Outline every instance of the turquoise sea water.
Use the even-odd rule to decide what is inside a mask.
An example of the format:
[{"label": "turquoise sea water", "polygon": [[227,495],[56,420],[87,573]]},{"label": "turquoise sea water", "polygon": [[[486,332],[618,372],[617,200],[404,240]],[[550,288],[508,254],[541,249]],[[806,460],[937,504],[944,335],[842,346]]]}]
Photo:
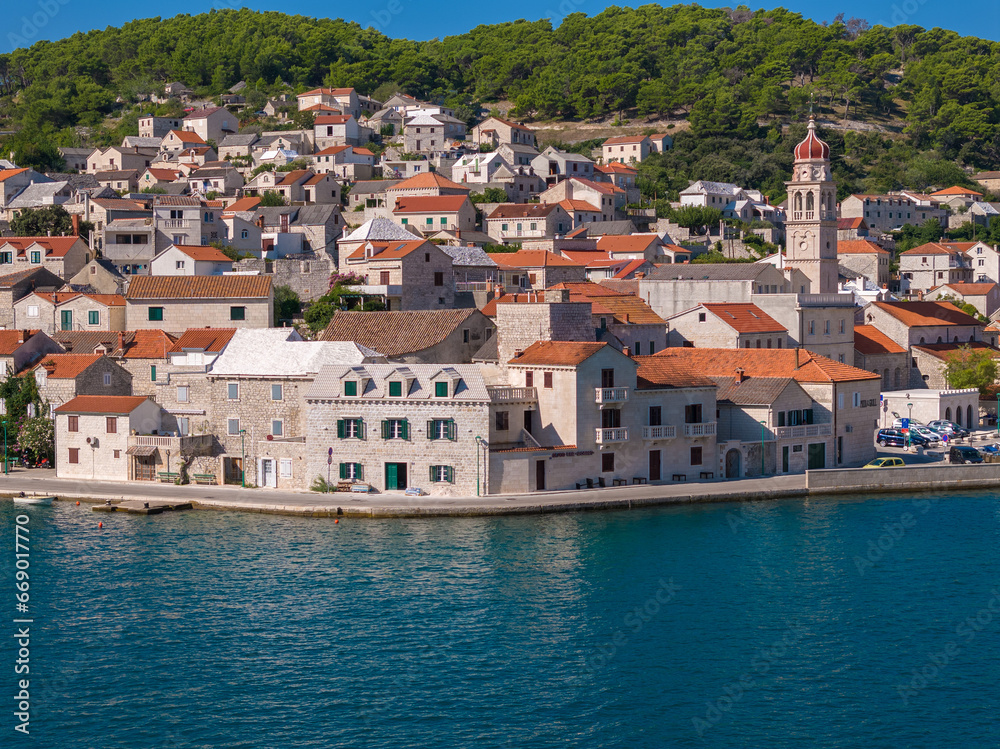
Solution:
[{"label": "turquoise sea water", "polygon": [[247,747],[914,747],[983,747],[1000,745],[1000,564],[1000,499],[994,495],[922,495],[916,498],[790,501],[497,519],[333,520],[203,512],[171,513],[155,516],[99,515],[70,503],[31,509],[31,738],[14,733],[13,545],[14,505],[0,500],[2,607],[0,746],[132,748]]}]

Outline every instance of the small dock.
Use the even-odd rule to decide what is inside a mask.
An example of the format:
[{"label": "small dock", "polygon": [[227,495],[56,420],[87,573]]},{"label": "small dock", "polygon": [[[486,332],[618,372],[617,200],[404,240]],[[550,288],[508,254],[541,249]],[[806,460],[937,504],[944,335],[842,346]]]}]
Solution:
[{"label": "small dock", "polygon": [[91,509],[96,512],[114,512],[118,511],[134,514],[149,515],[160,514],[166,511],[190,510],[194,507],[190,501],[179,501],[150,499],[148,500],[123,500],[116,502],[107,501],[103,504],[94,504]]}]

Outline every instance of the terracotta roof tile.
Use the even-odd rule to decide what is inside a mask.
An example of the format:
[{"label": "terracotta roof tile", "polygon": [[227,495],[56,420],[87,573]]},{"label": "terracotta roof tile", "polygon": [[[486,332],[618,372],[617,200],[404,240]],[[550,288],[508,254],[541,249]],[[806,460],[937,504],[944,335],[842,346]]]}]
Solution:
[{"label": "terracotta roof tile", "polygon": [[130,283],[126,295],[127,300],[174,299],[205,299],[268,298],[271,293],[271,276],[233,276],[176,276],[172,277],[160,276],[135,276]]},{"label": "terracotta roof tile", "polygon": [[180,353],[186,350],[195,350],[216,353],[221,352],[232,338],[237,329],[230,329],[220,328],[216,329],[206,328],[187,329],[173,344],[167,353]]},{"label": "terracotta roof tile", "polygon": [[378,261],[393,260],[402,258],[428,243],[424,240],[416,240],[412,241],[370,242],[360,246],[348,256],[348,260],[361,260],[366,258],[367,246],[371,244],[374,254],[367,260]]},{"label": "terracotta roof tile", "polygon": [[837,225],[838,230],[845,230],[861,228],[864,224],[866,227],[866,223],[863,218],[859,217],[853,218],[838,218]]},{"label": "terracotta roof tile", "polygon": [[57,413],[90,414],[107,414],[124,415],[129,414],[149,399],[144,396],[103,396],[83,395],[74,398],[53,410]]},{"label": "terracotta roof tile", "polygon": [[840,240],[837,244],[837,250],[838,254],[872,254],[889,256],[890,253],[873,242],[866,240]]},{"label": "terracotta roof tile", "polygon": [[487,218],[489,219],[542,218],[546,217],[556,209],[559,204],[499,204]]},{"label": "terracotta roof tile", "polygon": [[34,294],[55,305],[59,305],[79,297],[85,297],[108,307],[120,307],[125,305],[125,297],[115,294],[96,294],[80,292],[36,292]]},{"label": "terracotta roof tile", "polygon": [[950,247],[938,242],[930,242],[900,253],[900,255],[953,255],[963,251],[959,249]]},{"label": "terracotta roof tile", "polygon": [[735,376],[711,377],[718,388],[716,392],[716,399],[718,404],[731,404],[741,406],[769,405],[775,402],[789,385],[794,384],[796,388],[801,389],[792,378],[756,377],[746,377],[741,380]]},{"label": "terracotta roof tile", "polygon": [[174,247],[195,261],[205,261],[227,263],[232,263],[232,260],[216,247],[210,246],[201,246],[179,245],[174,244]]},{"label": "terracotta roof tile", "polygon": [[38,237],[0,237],[0,248],[9,245],[14,247],[21,256],[31,245],[38,244],[46,250],[46,257],[63,257],[79,240],[78,236],[55,237],[42,236]]},{"label": "terracotta roof tile", "polygon": [[651,389],[701,387],[712,387],[715,383],[696,369],[679,359],[663,358],[652,356],[638,356],[633,359],[638,363],[637,378],[637,389]]},{"label": "terracotta roof tile", "polygon": [[970,189],[957,186],[953,186],[929,194],[933,197],[945,197],[955,195],[959,196],[964,195],[973,195],[982,197],[983,193],[975,191]]},{"label": "terracotta roof tile", "polygon": [[921,302],[872,302],[873,306],[887,313],[909,327],[920,327],[950,325],[972,326],[983,325],[977,319],[968,315],[949,302],[919,301]]},{"label": "terracotta roof tile", "polygon": [[474,313],[476,309],[457,309],[451,310],[393,311],[337,311],[328,326],[318,338],[323,341],[351,341],[367,347],[389,357],[398,356],[430,348],[443,340]]},{"label": "terracotta roof tile", "polygon": [[34,330],[0,330],[0,356],[11,356],[28,340],[40,331]]},{"label": "terracotta roof tile", "polygon": [[393,192],[410,189],[443,188],[457,188],[469,192],[469,188],[446,178],[436,173],[430,172],[425,172],[403,180],[387,190]]},{"label": "terracotta roof tile", "polygon": [[584,200],[578,199],[565,199],[560,201],[556,204],[564,209],[568,212],[575,211],[584,211],[600,213],[601,209]]},{"label": "terracotta roof tile", "polygon": [[235,201],[225,208],[224,213],[235,213],[245,211],[251,211],[257,208],[260,203],[260,197],[245,197]]},{"label": "terracotta roof tile", "polygon": [[966,347],[975,351],[990,351],[995,359],[1000,359],[1000,351],[986,343],[977,341],[965,342],[931,344],[922,344],[914,345],[912,348],[926,353],[934,357],[943,361],[947,361],[950,357]]},{"label": "terracotta roof tile", "polygon": [[204,145],[205,141],[195,132],[175,129],[169,132],[175,136],[175,138],[184,143],[187,143]]},{"label": "terracotta roof tile", "polygon": [[790,377],[799,382],[842,382],[879,379],[879,375],[837,362],[804,349],[722,349],[700,348],[667,348],[654,356],[661,357],[675,357],[709,377],[733,375],[737,368],[742,368],[749,377]]},{"label": "terracotta roof tile", "polygon": [[17,168],[15,169],[6,169],[0,170],[0,182],[6,181],[10,177],[27,172],[29,170],[26,168]]},{"label": "terracotta roof tile", "polygon": [[393,213],[411,213],[458,212],[468,200],[467,195],[445,195],[441,196],[397,196]]},{"label": "terracotta roof tile", "polygon": [[943,284],[937,288],[947,288],[953,290],[963,296],[971,296],[986,295],[990,293],[993,289],[997,287],[996,283],[990,282],[988,283],[953,283]]},{"label": "terracotta roof tile", "polygon": [[660,237],[654,233],[619,235],[605,235],[600,237],[597,242],[597,248],[609,252],[642,252],[652,246],[657,246],[661,244]]},{"label": "terracotta roof tile", "polygon": [[780,332],[787,332],[786,328],[754,304],[746,303],[705,303],[700,305],[713,314],[721,321],[739,333]]},{"label": "terracotta roof tile", "polygon": [[34,371],[40,368],[46,369],[47,378],[54,379],[74,379],[104,356],[99,354],[84,355],[72,354],[46,354],[36,366],[28,371]]},{"label": "terracotta roof tile", "polygon": [[573,266],[583,268],[579,264],[554,253],[543,250],[521,250],[513,253],[492,253],[491,258],[500,266],[511,268],[533,268],[558,266],[565,267]]},{"label": "terracotta roof tile", "polygon": [[905,349],[875,327],[871,325],[855,325],[854,330],[855,335],[854,344],[855,350],[865,355],[892,353],[906,353]]},{"label": "terracotta roof tile", "polygon": [[530,346],[518,357],[511,359],[509,363],[520,366],[527,365],[576,366],[589,358],[609,344],[602,342],[537,341]]}]

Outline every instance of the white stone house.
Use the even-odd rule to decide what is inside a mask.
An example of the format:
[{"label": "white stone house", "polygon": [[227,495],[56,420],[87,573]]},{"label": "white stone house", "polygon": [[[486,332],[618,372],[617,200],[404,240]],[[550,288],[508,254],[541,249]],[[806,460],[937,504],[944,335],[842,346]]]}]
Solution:
[{"label": "white stone house", "polygon": [[151,263],[151,276],[220,276],[233,270],[233,261],[214,246],[172,245],[153,259]]}]

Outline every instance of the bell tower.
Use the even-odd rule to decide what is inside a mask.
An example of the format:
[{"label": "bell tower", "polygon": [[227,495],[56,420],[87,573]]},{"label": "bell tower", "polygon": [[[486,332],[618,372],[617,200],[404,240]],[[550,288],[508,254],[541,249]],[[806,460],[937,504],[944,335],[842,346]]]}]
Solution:
[{"label": "bell tower", "polygon": [[786,227],[786,253],[785,266],[802,271],[811,281],[811,293],[838,293],[838,279],[836,185],[832,180],[829,145],[817,137],[815,119],[810,117],[807,137],[795,147],[792,180],[785,183],[787,188]]}]

